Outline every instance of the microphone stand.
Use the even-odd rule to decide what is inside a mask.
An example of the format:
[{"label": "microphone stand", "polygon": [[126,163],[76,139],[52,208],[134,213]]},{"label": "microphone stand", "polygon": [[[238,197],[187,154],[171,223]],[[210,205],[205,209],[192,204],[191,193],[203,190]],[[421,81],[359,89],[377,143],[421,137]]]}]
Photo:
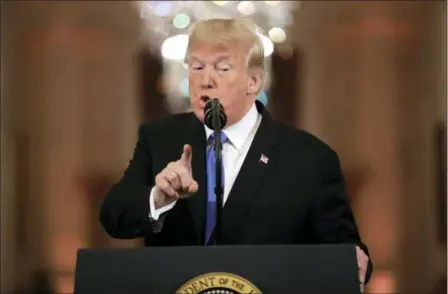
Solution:
[{"label": "microphone stand", "polygon": [[215,187],[214,189],[216,197],[216,221],[214,233],[214,240],[213,244],[217,245],[221,242],[222,234],[222,218],[223,198],[222,175],[222,145],[220,133],[221,128],[220,127],[220,115],[219,110],[217,107],[212,110],[214,111],[213,116],[214,142],[216,164],[215,165],[216,170],[215,171],[216,178],[215,179]]}]

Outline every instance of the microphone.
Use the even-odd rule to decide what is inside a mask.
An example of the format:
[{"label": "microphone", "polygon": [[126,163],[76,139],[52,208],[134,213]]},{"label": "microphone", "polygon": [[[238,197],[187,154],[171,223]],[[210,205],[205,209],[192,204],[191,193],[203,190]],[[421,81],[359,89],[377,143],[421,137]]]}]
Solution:
[{"label": "microphone", "polygon": [[215,245],[215,246],[222,242],[222,218],[223,198],[222,175],[222,145],[220,131],[223,129],[227,122],[227,118],[222,105],[217,98],[211,99],[208,97],[204,97],[209,99],[204,108],[204,121],[207,127],[208,127],[214,131],[214,145],[213,147],[215,151],[215,184],[214,190],[216,198],[216,221],[214,231],[210,236],[210,240],[206,240],[206,244],[209,243]]},{"label": "microphone", "polygon": [[227,122],[227,117],[225,113],[222,105],[217,98],[212,98],[207,102],[204,108],[204,121],[207,127],[208,127],[213,130],[218,131],[222,130],[225,126]]}]

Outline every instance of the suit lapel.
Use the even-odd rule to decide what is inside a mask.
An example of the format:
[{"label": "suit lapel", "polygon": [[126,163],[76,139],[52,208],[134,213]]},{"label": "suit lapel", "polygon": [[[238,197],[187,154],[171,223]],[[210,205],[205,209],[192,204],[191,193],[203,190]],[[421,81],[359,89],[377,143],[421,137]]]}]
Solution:
[{"label": "suit lapel", "polygon": [[192,121],[187,126],[185,134],[184,144],[190,144],[192,148],[192,169],[193,179],[197,181],[199,187],[198,192],[186,199],[187,204],[195,227],[199,244],[204,244],[204,229],[205,223],[206,195],[207,191],[206,182],[206,165],[205,160],[206,154],[206,136],[204,127],[200,121],[192,113]]},{"label": "suit lapel", "polygon": [[250,148],[227,199],[223,209],[223,235],[225,236],[234,225],[239,223],[246,213],[250,206],[251,202],[257,194],[263,180],[267,174],[270,166],[272,166],[275,159],[274,152],[274,148],[277,141],[277,137],[275,131],[275,122],[261,103],[257,103],[257,108],[262,114],[262,120]]}]

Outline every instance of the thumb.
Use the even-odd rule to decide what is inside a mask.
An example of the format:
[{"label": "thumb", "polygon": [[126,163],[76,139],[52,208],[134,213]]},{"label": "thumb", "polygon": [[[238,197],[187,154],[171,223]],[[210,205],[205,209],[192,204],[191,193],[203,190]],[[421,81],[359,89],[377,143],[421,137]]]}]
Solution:
[{"label": "thumb", "polygon": [[198,184],[197,182],[193,180],[189,187],[188,188],[188,193],[190,194],[195,193],[197,192],[199,187],[198,188]]},{"label": "thumb", "polygon": [[190,145],[189,144],[185,144],[184,146],[182,155],[180,160],[183,165],[187,167],[191,167],[192,151],[192,149]]}]

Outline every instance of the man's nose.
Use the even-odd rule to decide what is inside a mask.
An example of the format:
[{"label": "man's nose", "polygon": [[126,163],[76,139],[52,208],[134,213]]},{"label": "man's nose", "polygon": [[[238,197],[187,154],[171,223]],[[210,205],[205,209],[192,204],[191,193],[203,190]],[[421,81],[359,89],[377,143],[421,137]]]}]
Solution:
[{"label": "man's nose", "polygon": [[201,84],[201,88],[204,89],[211,89],[215,88],[216,84],[213,77],[211,72],[209,71],[205,71],[202,77]]}]

